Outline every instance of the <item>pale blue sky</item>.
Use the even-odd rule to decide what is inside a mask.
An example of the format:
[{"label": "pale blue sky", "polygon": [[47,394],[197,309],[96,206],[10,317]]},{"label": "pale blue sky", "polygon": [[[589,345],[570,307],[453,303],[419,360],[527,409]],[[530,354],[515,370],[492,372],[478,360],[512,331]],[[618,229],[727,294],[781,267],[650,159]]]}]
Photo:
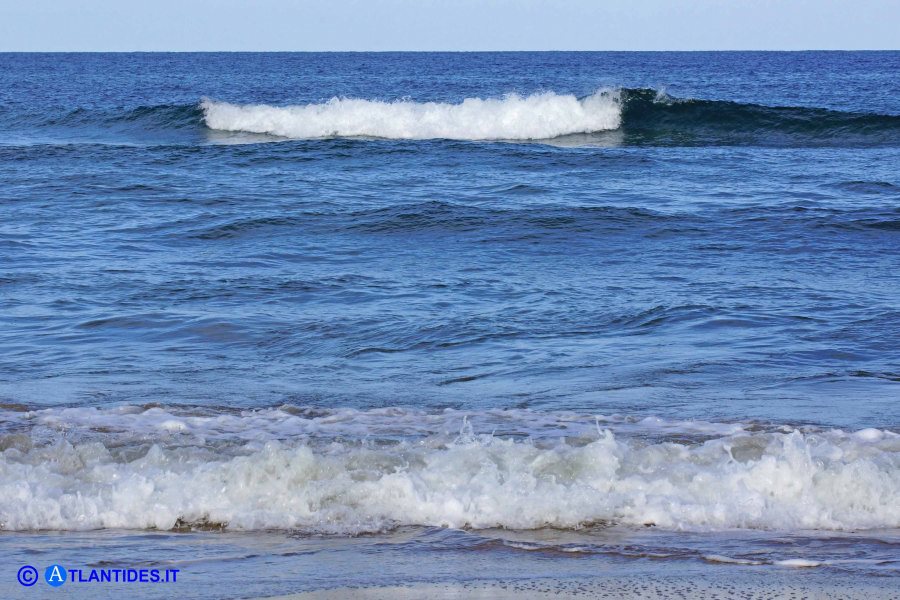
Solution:
[{"label": "pale blue sky", "polygon": [[0,0],[0,51],[257,50],[553,50],[854,49],[899,49],[900,41],[900,0],[376,0]]}]

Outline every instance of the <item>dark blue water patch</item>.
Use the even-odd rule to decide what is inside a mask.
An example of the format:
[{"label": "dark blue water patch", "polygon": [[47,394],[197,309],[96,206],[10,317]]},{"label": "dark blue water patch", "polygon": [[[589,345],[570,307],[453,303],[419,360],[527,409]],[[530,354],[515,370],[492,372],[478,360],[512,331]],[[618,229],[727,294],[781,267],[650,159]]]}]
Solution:
[{"label": "dark blue water patch", "polygon": [[900,115],[890,115],[847,112],[818,108],[773,106],[717,100],[672,98],[651,90],[626,90],[623,96],[622,129],[625,134],[625,143],[655,145],[800,145],[896,145],[900,140]]},{"label": "dark blue water patch", "polygon": [[878,181],[858,180],[856,181],[847,181],[831,184],[832,187],[839,190],[853,193],[869,195],[879,195],[883,194],[894,195],[900,198],[900,187],[892,183],[885,181]]}]

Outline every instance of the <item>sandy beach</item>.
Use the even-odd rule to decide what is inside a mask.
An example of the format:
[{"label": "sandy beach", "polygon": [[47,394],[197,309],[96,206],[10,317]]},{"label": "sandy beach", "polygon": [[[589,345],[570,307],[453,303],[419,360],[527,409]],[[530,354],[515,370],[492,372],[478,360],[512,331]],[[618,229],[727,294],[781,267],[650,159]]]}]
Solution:
[{"label": "sandy beach", "polygon": [[688,578],[668,577],[664,579],[617,578],[565,580],[561,579],[547,579],[524,581],[477,581],[461,584],[420,584],[405,586],[350,588],[341,588],[267,598],[267,600],[340,600],[347,598],[366,600],[449,600],[454,599],[535,600],[567,598],[601,598],[623,600],[685,599],[748,600],[780,599],[801,600],[885,600],[900,597],[896,588],[887,579],[882,586],[875,582],[863,583],[854,579],[846,581],[822,581],[817,578],[800,577],[793,583],[785,583],[778,579],[773,583],[768,583],[761,577],[731,579],[727,574],[719,581],[713,582]]}]

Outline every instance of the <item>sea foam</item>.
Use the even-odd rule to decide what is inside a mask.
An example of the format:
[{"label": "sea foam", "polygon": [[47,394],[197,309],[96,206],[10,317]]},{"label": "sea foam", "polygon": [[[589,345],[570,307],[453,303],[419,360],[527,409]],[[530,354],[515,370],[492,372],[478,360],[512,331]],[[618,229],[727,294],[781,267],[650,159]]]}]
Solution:
[{"label": "sea foam", "polygon": [[200,101],[206,124],[212,130],[239,131],[299,139],[331,137],[367,137],[395,139],[518,140],[549,139],[570,134],[585,133],[617,129],[621,123],[620,91],[604,90],[583,98],[547,92],[524,97],[513,93],[501,98],[467,98],[460,103],[420,102],[401,100],[391,102],[350,98],[334,98],[323,103],[279,107],[259,104],[239,105],[207,99]]},{"label": "sea foam", "polygon": [[[682,434],[668,440],[604,428],[599,420],[587,420],[579,438],[503,436],[476,433],[469,422],[453,437],[427,433],[408,439],[375,436],[318,438],[300,430],[294,436],[272,424],[260,438],[240,432],[236,416],[172,417],[154,409],[130,439],[115,433],[115,414],[88,433],[77,422],[57,423],[42,411],[21,416],[16,431],[0,436],[0,525],[5,530],[123,528],[169,529],[183,523],[219,524],[234,529],[282,528],[318,532],[354,533],[383,530],[402,525],[527,529],[545,527],[573,528],[600,523],[704,531],[736,528],[838,530],[900,527],[900,436],[892,432],[858,435],[837,430],[738,432],[687,439]],[[247,414],[246,431],[259,431],[260,417]],[[68,427],[65,439],[47,433],[46,428]],[[377,414],[372,422],[387,426],[390,414]],[[31,432],[23,434],[24,419],[32,424]],[[329,429],[328,416],[318,424]]]}]

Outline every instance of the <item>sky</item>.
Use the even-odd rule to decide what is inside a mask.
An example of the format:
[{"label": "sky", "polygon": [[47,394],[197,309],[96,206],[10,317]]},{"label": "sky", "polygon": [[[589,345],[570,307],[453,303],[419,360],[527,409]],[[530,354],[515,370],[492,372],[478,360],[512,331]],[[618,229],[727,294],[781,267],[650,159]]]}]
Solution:
[{"label": "sky", "polygon": [[263,0],[0,0],[0,51],[207,51],[532,50],[707,50],[900,49],[900,0]]}]

